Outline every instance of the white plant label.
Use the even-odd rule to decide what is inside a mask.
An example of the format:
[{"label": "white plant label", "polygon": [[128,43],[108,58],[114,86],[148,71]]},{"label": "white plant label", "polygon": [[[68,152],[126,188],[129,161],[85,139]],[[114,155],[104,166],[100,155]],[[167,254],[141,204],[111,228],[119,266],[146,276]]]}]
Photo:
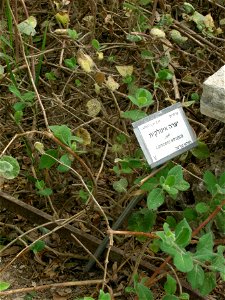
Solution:
[{"label": "white plant label", "polygon": [[191,127],[180,104],[175,104],[154,114],[143,119],[133,123],[134,131],[147,160],[151,167],[154,167],[161,164],[170,159],[196,146],[197,145],[195,133]]}]

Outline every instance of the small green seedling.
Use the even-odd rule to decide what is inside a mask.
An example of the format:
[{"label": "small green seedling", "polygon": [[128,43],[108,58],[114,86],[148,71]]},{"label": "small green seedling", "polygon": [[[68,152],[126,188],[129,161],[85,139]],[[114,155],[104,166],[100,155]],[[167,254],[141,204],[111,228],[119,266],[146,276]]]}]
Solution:
[{"label": "small green seedling", "polygon": [[35,185],[37,193],[38,194],[42,196],[46,196],[45,197],[52,195],[53,192],[52,189],[46,187],[45,182],[42,180],[37,180],[35,183]]}]

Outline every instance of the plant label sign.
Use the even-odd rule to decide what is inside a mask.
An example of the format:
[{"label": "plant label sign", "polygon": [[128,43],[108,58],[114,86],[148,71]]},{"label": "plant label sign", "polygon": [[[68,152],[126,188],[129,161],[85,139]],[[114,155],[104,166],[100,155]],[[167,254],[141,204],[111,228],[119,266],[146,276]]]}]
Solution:
[{"label": "plant label sign", "polygon": [[189,123],[186,116],[180,103],[178,103],[173,105],[133,123],[134,132],[149,164],[152,168],[157,166],[194,147],[197,146],[197,140],[196,135]]}]

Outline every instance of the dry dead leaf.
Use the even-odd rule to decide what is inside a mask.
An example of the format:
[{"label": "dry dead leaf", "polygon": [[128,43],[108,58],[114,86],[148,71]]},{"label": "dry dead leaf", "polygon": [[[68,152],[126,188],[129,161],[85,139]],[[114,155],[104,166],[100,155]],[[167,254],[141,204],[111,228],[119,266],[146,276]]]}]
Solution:
[{"label": "dry dead leaf", "polygon": [[90,73],[92,70],[95,64],[94,63],[91,57],[83,52],[82,50],[78,50],[77,55],[77,61],[80,66],[86,73]]},{"label": "dry dead leaf", "polygon": [[99,95],[101,91],[101,87],[96,83],[94,83],[94,89],[96,94]]},{"label": "dry dead leaf", "polygon": [[208,14],[204,17],[204,23],[207,28],[212,29],[215,27],[213,18],[212,17],[210,13]]},{"label": "dry dead leaf", "polygon": [[67,24],[68,26],[70,20],[69,15],[67,11],[62,11],[58,12],[55,16],[56,20],[60,23],[65,27],[67,27]]},{"label": "dry dead leaf", "polygon": [[114,22],[112,18],[112,15],[111,14],[107,14],[107,15],[104,20],[106,25],[107,23],[108,25],[108,23],[112,25],[114,24]]},{"label": "dry dead leaf", "polygon": [[98,60],[103,60],[104,56],[104,53],[102,52],[97,52],[98,58]]},{"label": "dry dead leaf", "polygon": [[96,75],[95,73],[94,78],[96,82],[98,85],[102,85],[105,80],[105,74],[101,72],[96,72]]},{"label": "dry dead leaf", "polygon": [[165,36],[166,36],[164,31],[158,28],[155,27],[151,29],[150,34],[157,38],[165,38]]},{"label": "dry dead leaf", "polygon": [[59,28],[53,31],[55,32],[52,32],[58,35],[68,35],[68,30],[67,29]]},{"label": "dry dead leaf", "polygon": [[92,117],[94,117],[98,115],[98,114],[101,110],[101,105],[100,101],[99,101],[96,99],[92,99],[88,101],[86,105],[87,106],[88,114]]},{"label": "dry dead leaf", "polygon": [[76,135],[81,138],[83,139],[83,143],[81,143],[85,146],[90,145],[91,143],[91,137],[89,132],[84,128],[80,128],[76,131]]},{"label": "dry dead leaf", "polygon": [[112,91],[114,91],[118,89],[119,88],[119,84],[114,80],[112,76],[109,76],[107,80],[104,82],[106,82],[106,86]]},{"label": "dry dead leaf", "polygon": [[132,75],[133,71],[133,66],[131,65],[127,66],[116,66],[116,68],[119,73],[122,77],[124,77]]}]

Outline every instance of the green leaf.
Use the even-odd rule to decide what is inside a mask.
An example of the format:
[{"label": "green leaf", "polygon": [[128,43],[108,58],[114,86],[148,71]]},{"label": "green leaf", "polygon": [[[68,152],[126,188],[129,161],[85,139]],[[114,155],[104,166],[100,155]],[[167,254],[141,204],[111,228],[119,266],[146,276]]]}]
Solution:
[{"label": "green leaf", "polygon": [[162,189],[160,188],[155,188],[157,189],[153,189],[148,195],[147,200],[147,205],[150,210],[155,210],[164,203],[164,193]]},{"label": "green leaf", "polygon": [[125,287],[125,293],[135,293],[135,289],[133,287],[129,286],[127,287]]},{"label": "green leaf", "polygon": [[[2,35],[0,37],[0,41],[4,43],[2,44],[5,44],[10,48],[13,50],[13,48],[9,40]],[[11,59],[12,62],[13,60],[11,57],[6,55],[8,58],[6,59]],[[5,57],[5,53],[0,54],[4,56],[2,57]]]},{"label": "green leaf", "polygon": [[177,178],[173,175],[169,175],[168,173],[168,175],[164,183],[164,184],[169,186],[170,187],[174,186],[176,179]]},{"label": "green leaf", "polygon": [[187,219],[182,219],[184,220],[180,221],[176,227],[175,232],[176,239],[175,241],[177,245],[181,247],[185,247],[190,243],[191,239],[192,230],[191,229],[189,225],[186,220]]},{"label": "green leaf", "polygon": [[181,33],[177,30],[171,30],[170,34],[173,41],[179,45],[180,45],[184,43],[188,40],[188,38],[181,35]]},{"label": "green leaf", "polygon": [[[173,237],[171,237],[170,241],[168,237],[164,238],[166,237],[163,238],[167,241],[165,242],[166,241],[161,241],[160,245],[160,249],[164,252],[172,256],[173,257],[177,254],[177,250],[174,247],[174,242],[172,240]],[[162,239],[162,235],[160,236],[160,234],[157,233],[158,237],[159,235]]]},{"label": "green leaf", "polygon": [[185,191],[189,189],[190,187],[190,185],[187,181],[183,180],[178,183],[180,184],[176,184],[176,188],[180,191]]},{"label": "green leaf", "polygon": [[204,19],[205,19],[203,15],[200,13],[196,11],[194,11],[191,18],[196,24],[198,29],[201,31],[205,29],[206,26],[205,25]]},{"label": "green leaf", "polygon": [[45,197],[52,195],[53,192],[52,189],[48,188],[44,188],[44,189],[37,191],[37,195],[38,194],[42,196],[46,196]]},{"label": "green leaf", "polygon": [[182,251],[180,252],[176,252],[173,259],[174,264],[178,270],[185,273],[191,271],[193,268],[193,260],[191,254],[192,253]]},{"label": "green leaf", "polygon": [[[168,67],[168,66],[170,63],[170,58],[166,55],[165,55],[161,57],[159,61],[159,64],[164,68]],[[158,81],[157,84],[159,84]]]},{"label": "green leaf", "polygon": [[140,108],[146,107],[151,105],[154,102],[152,98],[152,94],[146,89],[142,88],[138,88],[140,89],[137,89],[134,96],[132,95],[128,95],[128,97],[131,101],[132,102]]},{"label": "green leaf", "polygon": [[210,260],[213,256],[213,244],[214,246],[213,240],[213,236],[211,232],[209,232],[202,236],[201,236],[197,245],[197,249],[194,255],[194,258],[201,261],[205,261]]},{"label": "green leaf", "polygon": [[83,144],[84,140],[82,137],[72,135],[71,137],[71,141],[75,141],[81,144]]},{"label": "green leaf", "polygon": [[152,300],[154,299],[152,293],[149,288],[144,285],[141,283],[137,283],[135,290],[136,288],[137,297],[138,295],[139,299],[144,300]]},{"label": "green leaf", "polygon": [[201,214],[204,213],[208,212],[209,210],[209,206],[204,202],[199,202],[195,207],[196,211]]},{"label": "green leaf", "polygon": [[189,300],[190,298],[189,294],[185,293],[183,293],[179,295],[179,300]]},{"label": "green leaf", "polygon": [[211,262],[211,266],[212,270],[214,270],[221,273],[222,276],[225,276],[225,258],[224,256],[225,246],[221,246],[221,245],[217,247],[217,252]]},{"label": "green leaf", "polygon": [[23,100],[26,102],[33,102],[35,95],[35,93],[31,91],[29,91],[27,92],[22,95]]},{"label": "green leaf", "polygon": [[169,224],[170,229],[171,228],[175,228],[177,224],[176,219],[172,216],[167,216],[166,219],[166,223]]},{"label": "green leaf", "polygon": [[18,111],[23,111],[26,106],[27,105],[23,102],[17,102],[13,105],[13,109],[17,112]]},{"label": "green leaf", "polygon": [[163,297],[162,300],[179,300],[179,298],[174,295],[167,295]]},{"label": "green leaf", "polygon": [[100,49],[100,43],[97,41],[99,40],[93,39],[91,42],[92,45],[95,50],[99,51]]},{"label": "green leaf", "polygon": [[55,72],[47,72],[46,74],[45,72],[45,77],[50,81],[55,81],[57,79],[54,73]]},{"label": "green leaf", "polygon": [[179,165],[174,166],[172,169],[169,170],[168,175],[168,176],[173,175],[175,178],[175,184],[179,184],[183,179],[183,174],[182,167]]},{"label": "green leaf", "polygon": [[61,162],[65,165],[59,165],[57,168],[58,171],[61,172],[66,172],[70,169],[68,168],[71,167],[72,161],[69,155],[67,154],[65,154],[61,156],[60,161]]},{"label": "green leaf", "polygon": [[205,159],[209,157],[210,156],[210,152],[208,147],[204,142],[200,141],[198,141],[198,143],[197,147],[194,148],[190,150],[191,152],[196,158],[201,159]]},{"label": "green leaf", "polygon": [[67,29],[68,34],[70,38],[74,40],[78,39],[79,35],[76,30],[72,29]]},{"label": "green leaf", "polygon": [[36,241],[33,245],[30,246],[30,250],[31,250],[35,253],[37,253],[41,251],[45,248],[45,242],[41,240]]},{"label": "green leaf", "polygon": [[182,191],[186,191],[190,186],[188,182],[183,179],[183,171],[181,166],[180,165],[176,165],[178,166],[175,166],[171,169],[169,170],[168,175],[169,176],[173,175],[174,177],[175,175],[175,180],[174,187],[179,190]]},{"label": "green leaf", "polygon": [[220,187],[219,183],[218,185],[217,183],[216,186],[215,186],[217,190],[217,193],[223,195],[225,194],[225,188]]},{"label": "green leaf", "polygon": [[40,190],[43,189],[44,189],[45,185],[45,184],[44,180],[37,180],[35,183],[35,187]]},{"label": "green leaf", "polygon": [[150,105],[153,104],[152,95],[148,90],[143,88],[140,88],[136,90],[135,96],[137,100],[138,103],[140,103],[139,106],[141,107],[145,107]]},{"label": "green leaf", "polygon": [[1,281],[0,282],[0,291],[2,291],[7,290],[10,286],[11,284],[7,282]]},{"label": "green leaf", "polygon": [[128,229],[132,231],[149,232],[150,232],[153,227],[155,223],[156,216],[155,212],[152,211],[147,208],[144,208],[134,213],[129,217],[128,222]]},{"label": "green leaf", "polygon": [[219,212],[215,218],[215,222],[216,226],[218,229],[220,233],[225,234],[225,221],[224,223],[225,218],[225,214],[222,210],[221,212]]},{"label": "green leaf", "polygon": [[191,221],[196,220],[198,216],[196,210],[193,208],[185,208],[185,211],[184,209],[183,214],[186,220],[190,222]]},{"label": "green leaf", "polygon": [[176,188],[164,185],[162,186],[165,191],[174,199],[176,199],[178,194],[178,190]]},{"label": "green leaf", "polygon": [[190,3],[186,2],[184,2],[183,7],[185,11],[185,13],[190,14],[194,13],[195,9]]},{"label": "green leaf", "polygon": [[38,194],[42,196],[50,196],[52,194],[52,190],[49,188],[45,188],[45,182],[42,180],[36,180],[35,185],[36,189],[38,190],[37,193]]},{"label": "green leaf", "polygon": [[23,100],[20,92],[15,85],[11,84],[13,85],[9,85],[8,90],[9,88],[9,91],[15,95],[15,96],[21,100]]},{"label": "green leaf", "polygon": [[113,184],[113,186],[114,190],[115,190],[120,193],[128,191],[127,190],[128,182],[126,178],[122,178],[118,181],[115,181]]},{"label": "green leaf", "polygon": [[71,69],[75,69],[77,66],[77,62],[75,57],[71,57],[73,58],[66,59],[64,60],[65,66]]},{"label": "green leaf", "polygon": [[106,293],[102,290],[100,290],[100,294],[99,295],[98,300],[111,300],[110,294],[108,293]]},{"label": "green leaf", "polygon": [[157,73],[157,77],[158,79],[163,81],[164,80],[170,80],[172,79],[174,74],[168,69],[163,69],[161,70]]},{"label": "green leaf", "polygon": [[154,59],[154,53],[148,50],[142,50],[141,53],[141,57],[146,60],[150,60]]},{"label": "green leaf", "polygon": [[14,119],[16,123],[16,124],[20,124],[23,116],[23,111],[19,110],[15,112],[14,115]]},{"label": "green leaf", "polygon": [[137,121],[147,116],[147,115],[144,111],[136,110],[132,110],[124,112],[121,113],[121,117],[125,118],[130,119],[133,121]]},{"label": "green leaf", "polygon": [[[54,149],[50,149],[44,152],[47,154],[43,154],[40,159],[39,163],[39,167],[40,171],[42,169],[50,169],[56,162],[57,161],[53,158],[56,158],[57,160],[58,156],[58,151]],[[50,157],[51,156],[53,157]]]},{"label": "green leaf", "polygon": [[225,187],[225,172],[222,174],[221,175],[219,178],[218,184],[222,187]]},{"label": "green leaf", "polygon": [[78,87],[80,87],[82,84],[80,80],[79,79],[75,79],[75,85]]},{"label": "green leaf", "polygon": [[72,135],[70,127],[69,129],[66,125],[52,125],[54,126],[49,126],[49,127],[53,133],[55,137],[59,139],[60,141],[69,146],[71,146],[71,139]]},{"label": "green leaf", "polygon": [[167,280],[165,284],[164,285],[164,289],[166,293],[167,294],[171,295],[175,294],[176,290],[177,283],[176,282],[176,281],[171,275],[167,274]]},{"label": "green leaf", "polygon": [[11,156],[10,156],[5,155],[0,158],[0,176],[1,176],[6,179],[12,179],[16,178],[19,174],[20,170],[20,167],[16,159]]},{"label": "green leaf", "polygon": [[142,40],[142,37],[137,35],[129,34],[127,34],[126,37],[126,39],[132,42],[138,42]]},{"label": "green leaf", "polygon": [[150,192],[151,191],[159,185],[159,180],[155,177],[151,177],[153,178],[149,178],[141,187],[141,191],[142,190]]},{"label": "green leaf", "polygon": [[86,201],[87,201],[89,197],[89,193],[85,190],[84,189],[80,189],[79,192],[79,197],[81,198],[82,202],[86,203]]},{"label": "green leaf", "polygon": [[200,100],[200,97],[198,93],[195,92],[191,94],[191,100],[195,101],[196,102]]},{"label": "green leaf", "polygon": [[212,195],[213,197],[214,195],[217,191],[216,187],[217,181],[217,180],[213,173],[207,170],[204,174],[203,178],[206,185],[207,189]]},{"label": "green leaf", "polygon": [[202,286],[200,287],[199,288],[200,293],[204,296],[208,295],[216,286],[216,273],[214,272],[209,272],[205,273],[204,281]]},{"label": "green leaf", "polygon": [[116,137],[116,141],[120,144],[122,145],[127,143],[127,139],[126,135],[121,133],[122,134],[118,134]]},{"label": "green leaf", "polygon": [[34,36],[36,33],[35,26],[36,28],[37,23],[36,18],[32,16],[29,17],[24,21],[18,24],[18,30],[23,34],[30,36]]},{"label": "green leaf", "polygon": [[203,270],[201,266],[199,264],[195,264],[193,268],[190,272],[187,273],[187,279],[188,281],[191,285],[193,289],[197,289],[201,286],[203,285],[205,275]]},{"label": "green leaf", "polygon": [[151,0],[139,0],[139,4],[141,5],[145,5],[143,6],[147,5],[153,1]]}]

